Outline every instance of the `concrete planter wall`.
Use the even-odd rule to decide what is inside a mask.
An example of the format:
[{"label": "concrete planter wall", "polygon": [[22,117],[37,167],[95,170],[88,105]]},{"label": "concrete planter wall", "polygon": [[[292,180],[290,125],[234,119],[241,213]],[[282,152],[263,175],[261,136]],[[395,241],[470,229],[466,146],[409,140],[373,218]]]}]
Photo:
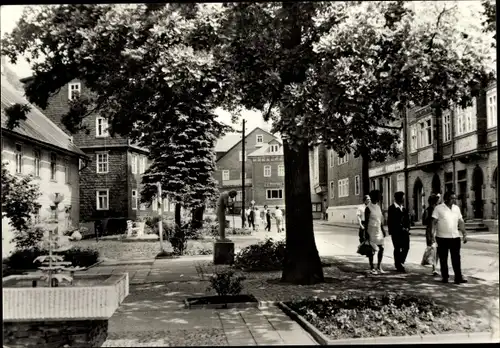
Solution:
[{"label": "concrete planter wall", "polygon": [[[88,320],[106,320],[110,318],[129,293],[129,282],[128,273],[122,274],[112,274],[103,282],[95,286],[43,288],[45,287],[29,288],[3,287],[3,322],[17,321]],[[34,280],[40,278],[32,275],[15,275],[3,278],[3,283],[15,280]],[[74,279],[92,278],[92,275],[75,275]]]}]

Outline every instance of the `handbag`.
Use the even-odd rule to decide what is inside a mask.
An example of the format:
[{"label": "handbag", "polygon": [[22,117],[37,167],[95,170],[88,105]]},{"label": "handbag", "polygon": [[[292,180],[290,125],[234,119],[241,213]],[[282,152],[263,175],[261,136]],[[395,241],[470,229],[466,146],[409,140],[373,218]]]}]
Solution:
[{"label": "handbag", "polygon": [[361,255],[368,256],[373,255],[375,251],[374,250],[372,246],[368,240],[365,240],[358,246],[357,253]]},{"label": "handbag", "polygon": [[432,265],[434,260],[433,261],[434,247],[432,246],[427,246],[424,252],[423,257],[421,263],[422,266],[431,265]]}]

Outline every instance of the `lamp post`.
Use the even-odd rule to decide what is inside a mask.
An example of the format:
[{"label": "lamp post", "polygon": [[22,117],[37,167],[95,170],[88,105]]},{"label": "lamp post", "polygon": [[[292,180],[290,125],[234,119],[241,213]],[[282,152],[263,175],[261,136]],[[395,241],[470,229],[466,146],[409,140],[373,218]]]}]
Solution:
[{"label": "lamp post", "polygon": [[242,209],[241,213],[242,219],[242,229],[244,229],[245,225],[245,163],[246,159],[245,152],[245,119],[243,119],[242,128]]}]

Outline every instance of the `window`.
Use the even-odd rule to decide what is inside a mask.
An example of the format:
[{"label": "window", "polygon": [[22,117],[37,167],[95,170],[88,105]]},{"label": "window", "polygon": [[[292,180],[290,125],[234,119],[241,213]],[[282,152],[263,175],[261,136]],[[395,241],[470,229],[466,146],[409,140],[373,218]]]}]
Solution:
[{"label": "window", "polygon": [[108,154],[106,153],[97,153],[96,156],[96,163],[97,173],[108,173],[109,169],[109,161]]},{"label": "window", "polygon": [[476,109],[476,103],[474,98],[473,105],[464,109],[458,107],[455,109],[456,117],[456,135],[460,135],[471,132],[476,130],[477,126]]},{"label": "window", "polygon": [[443,113],[443,142],[447,142],[451,141],[451,115],[449,111],[447,111]]},{"label": "window", "polygon": [[356,176],[355,177],[355,195],[359,195],[360,193],[360,176],[358,175]]},{"label": "window", "polygon": [[131,201],[132,206],[132,210],[137,210],[138,202],[138,197],[137,190],[132,190],[132,203]]},{"label": "window", "polygon": [[237,191],[237,194],[235,198],[235,201],[241,202],[242,200],[242,191]]},{"label": "window", "polygon": [[410,152],[415,152],[417,149],[417,130],[416,125],[412,125],[410,129],[410,135],[411,139],[410,140]]},{"label": "window", "polygon": [[56,173],[57,167],[56,169],[57,162],[57,158],[56,154],[52,153],[51,152],[50,159],[50,179],[52,180],[56,180]]},{"label": "window", "polygon": [[372,188],[370,189],[375,190],[377,187],[376,180],[374,179],[372,179],[371,182],[372,185],[371,186]]},{"label": "window", "polygon": [[228,170],[223,170],[222,175],[222,180],[225,181],[229,180],[230,178],[230,171]]},{"label": "window", "polygon": [[334,181],[330,181],[329,189],[330,193],[330,198],[334,198],[335,197],[334,192],[334,190],[335,186]]},{"label": "window", "polygon": [[138,170],[138,159],[137,155],[133,154],[131,157],[131,161],[132,161],[131,165],[132,169],[132,174],[137,174]]},{"label": "window", "polygon": [[334,167],[334,152],[333,150],[329,150],[329,161],[330,167]]},{"label": "window", "polygon": [[256,141],[257,145],[262,145],[263,143],[263,135],[259,134],[257,135],[256,136]]},{"label": "window", "polygon": [[264,168],[264,177],[271,177],[271,166],[269,165],[265,165]]},{"label": "window", "polygon": [[279,145],[275,144],[271,145],[270,144],[269,151],[271,153],[275,153],[279,151]]},{"label": "window", "polygon": [[322,210],[322,204],[320,203],[312,203],[312,212],[321,212]]},{"label": "window", "polygon": [[158,200],[156,196],[152,199],[151,207],[153,212],[157,212],[158,208]]},{"label": "window", "polygon": [[345,179],[338,180],[338,197],[348,197],[349,195],[349,178],[345,178]]},{"label": "window", "polygon": [[139,165],[139,173],[142,174],[145,172],[146,166],[146,158],[145,156],[141,156],[140,158]]},{"label": "window", "polygon": [[40,177],[41,161],[41,154],[40,150],[34,150],[34,176],[36,177]]},{"label": "window", "polygon": [[267,189],[266,192],[266,196],[268,200],[281,199],[283,198],[283,190],[281,189]]},{"label": "window", "polygon": [[284,165],[278,165],[278,176],[285,176],[285,169]]},{"label": "window", "polygon": [[401,174],[397,174],[397,187],[396,191],[405,192],[405,180],[404,173],[399,173]]},{"label": "window", "polygon": [[344,164],[348,162],[348,155],[347,153],[342,157],[338,156],[338,165],[340,165]]},{"label": "window", "polygon": [[[239,151],[239,160],[240,162],[243,161],[242,156],[242,151]],[[245,157],[244,161],[247,161],[247,153],[245,150]]]},{"label": "window", "polygon": [[487,127],[490,128],[497,126],[497,103],[496,88],[489,90],[486,97],[487,99],[486,104],[487,102]]},{"label": "window", "polygon": [[77,82],[78,83],[69,83],[68,88],[68,99],[71,100],[72,100],[79,96],[81,92],[81,83]]},{"label": "window", "polygon": [[70,162],[67,158],[65,161],[65,180],[66,184],[69,184],[71,181],[71,173]]},{"label": "window", "polygon": [[99,210],[108,210],[109,208],[109,190],[107,189],[105,190],[97,190],[96,193],[96,209]]},{"label": "window", "polygon": [[432,119],[430,118],[426,118],[428,119],[423,120],[418,123],[418,144],[417,148],[420,148],[428,146],[432,144]]},{"label": "window", "polygon": [[102,117],[97,117],[96,120],[96,136],[99,137],[105,137],[109,136],[108,129],[108,120]]},{"label": "window", "polygon": [[21,174],[22,173],[23,165],[23,154],[22,145],[20,144],[16,144],[15,147],[15,158],[16,164],[15,171],[17,174]]}]

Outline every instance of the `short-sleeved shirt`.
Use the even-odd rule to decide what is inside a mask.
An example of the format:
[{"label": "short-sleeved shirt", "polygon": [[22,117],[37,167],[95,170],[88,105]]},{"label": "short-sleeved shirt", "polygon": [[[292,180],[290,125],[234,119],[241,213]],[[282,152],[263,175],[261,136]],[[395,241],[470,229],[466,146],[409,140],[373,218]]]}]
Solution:
[{"label": "short-sleeved shirt", "polygon": [[443,238],[459,238],[461,234],[458,229],[458,222],[463,219],[462,215],[458,206],[456,205],[452,205],[451,210],[445,203],[441,203],[435,207],[432,213],[432,218],[437,219],[436,233],[436,237]]},{"label": "short-sleeved shirt", "polygon": [[358,207],[357,212],[357,216],[360,217],[362,222],[366,221],[365,220],[365,214],[366,206],[367,205],[363,204],[359,206]]},{"label": "short-sleeved shirt", "polygon": [[277,219],[281,219],[283,218],[283,214],[281,210],[280,209],[276,209],[275,214],[275,218]]}]

